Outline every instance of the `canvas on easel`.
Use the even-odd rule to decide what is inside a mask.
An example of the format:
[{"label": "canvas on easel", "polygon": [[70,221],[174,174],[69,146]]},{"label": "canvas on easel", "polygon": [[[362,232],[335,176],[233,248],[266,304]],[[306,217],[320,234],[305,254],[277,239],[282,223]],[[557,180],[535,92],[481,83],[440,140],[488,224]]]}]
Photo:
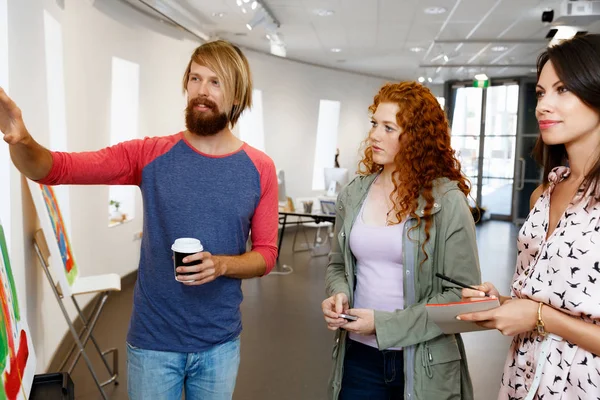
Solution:
[{"label": "canvas on easel", "polygon": [[0,313],[2,320],[0,327],[0,368],[2,375],[2,387],[0,391],[0,400],[16,400],[27,399],[30,393],[35,372],[36,357],[33,348],[30,332],[27,325],[25,311],[19,307],[19,298],[12,271],[7,247],[3,228],[0,221]]},{"label": "canvas on easel", "polygon": [[[53,188],[33,181],[28,180],[29,187],[40,222],[41,228],[34,236],[34,244],[40,263],[49,282],[76,344],[64,359],[59,370],[71,373],[82,356],[104,400],[109,398],[102,387],[110,383],[117,383],[118,373],[118,350],[114,348],[102,351],[92,333],[110,293],[121,290],[121,280],[119,275],[115,273],[89,276],[80,276],[79,271],[60,208]],[[88,339],[92,341],[109,374],[109,379],[101,383],[85,350]],[[91,315],[85,316],[75,297],[87,294],[97,295],[93,306]],[[74,323],[66,309],[62,299],[71,299],[83,324],[83,328],[79,333],[75,328]],[[107,357],[112,354],[112,362],[110,366]],[[63,369],[68,361],[72,361],[67,369]],[[76,355],[70,360],[72,353]]]},{"label": "canvas on easel", "polygon": [[66,295],[71,295],[73,286],[77,280],[79,274],[79,270],[74,257],[70,241],[55,193],[52,187],[44,185],[28,180],[29,186],[44,235],[50,251],[51,257],[51,266],[54,273],[60,284],[61,288]]}]

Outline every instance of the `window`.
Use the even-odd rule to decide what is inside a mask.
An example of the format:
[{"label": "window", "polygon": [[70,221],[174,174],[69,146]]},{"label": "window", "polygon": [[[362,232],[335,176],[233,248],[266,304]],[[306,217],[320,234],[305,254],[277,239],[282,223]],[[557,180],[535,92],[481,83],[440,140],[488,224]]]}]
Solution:
[{"label": "window", "polygon": [[[68,151],[67,140],[66,109],[63,57],[62,25],[48,12],[44,10],[45,53],[46,55],[46,72],[49,119],[49,145],[52,150],[59,151]],[[70,199],[68,186],[57,186],[54,190],[60,206],[67,232],[71,231],[70,208]]]},{"label": "window", "polygon": [[[125,141],[138,138],[139,100],[139,79],[140,69],[138,64],[115,57],[112,58],[112,82],[111,105],[110,146]],[[109,186],[109,226],[114,226],[135,218],[135,210],[136,188],[131,186]]]},{"label": "window", "polygon": [[324,168],[334,167],[337,142],[339,120],[340,108],[340,101],[322,100],[320,102],[315,152],[312,189],[315,190],[325,190]]},{"label": "window", "polygon": [[[0,198],[0,219],[4,228],[8,248],[10,251],[11,229],[11,209],[10,178],[11,164],[8,146],[4,141],[0,145],[0,188],[2,188],[3,195]],[[7,0],[0,0],[0,85],[7,93],[9,92],[8,57],[8,29],[7,6]]]},{"label": "window", "polygon": [[262,94],[261,90],[254,89],[252,93],[253,101],[253,107],[245,111],[240,117],[239,122],[238,120],[239,125],[240,139],[251,146],[265,152],[264,128]]}]

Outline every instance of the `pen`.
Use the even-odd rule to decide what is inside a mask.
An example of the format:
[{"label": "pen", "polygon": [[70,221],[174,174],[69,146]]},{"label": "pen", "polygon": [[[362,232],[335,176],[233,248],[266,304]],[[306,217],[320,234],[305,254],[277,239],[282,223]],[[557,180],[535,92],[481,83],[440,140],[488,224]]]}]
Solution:
[{"label": "pen", "polygon": [[[472,289],[480,292],[482,291],[474,287],[455,280],[440,273],[436,273],[435,275],[440,278],[464,288]],[[486,297],[489,297],[489,294],[484,292]]]}]

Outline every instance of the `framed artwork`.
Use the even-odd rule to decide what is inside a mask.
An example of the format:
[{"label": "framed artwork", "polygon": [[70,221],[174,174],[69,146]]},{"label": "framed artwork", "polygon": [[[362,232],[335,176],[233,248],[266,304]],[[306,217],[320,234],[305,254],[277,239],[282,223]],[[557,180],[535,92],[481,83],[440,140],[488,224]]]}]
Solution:
[{"label": "framed artwork", "polygon": [[54,273],[57,277],[63,291],[67,295],[71,295],[71,289],[75,283],[79,275],[79,271],[74,257],[72,248],[56,196],[52,187],[44,185],[28,180],[28,182],[43,232],[50,251],[50,265]]},{"label": "framed artwork", "polygon": [[0,313],[2,320],[0,327],[0,368],[2,376],[2,387],[0,391],[0,400],[6,400],[27,399],[30,393],[35,371],[36,358],[33,349],[30,332],[27,325],[25,311],[19,307],[18,293],[13,276],[3,228],[0,221]]}]

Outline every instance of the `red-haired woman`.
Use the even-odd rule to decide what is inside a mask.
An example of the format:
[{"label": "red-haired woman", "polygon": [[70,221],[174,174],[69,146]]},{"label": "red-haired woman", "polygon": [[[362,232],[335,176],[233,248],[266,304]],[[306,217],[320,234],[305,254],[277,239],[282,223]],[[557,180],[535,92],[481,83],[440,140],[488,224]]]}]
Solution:
[{"label": "red-haired woman", "polygon": [[[427,316],[425,305],[429,303],[444,303],[461,300],[461,290],[435,277],[436,271],[469,284],[478,284],[480,278],[474,222],[466,198],[470,188],[451,147],[449,128],[444,112],[428,88],[413,82],[383,85],[369,109],[372,123],[358,177],[340,192],[337,203],[336,233],[326,276],[328,298],[321,305],[329,329],[336,331],[336,340],[333,351],[334,369],[330,386],[330,398],[346,400],[363,399],[437,399],[473,399],[473,393],[462,341],[459,335],[445,335]],[[340,316],[341,312],[358,317],[356,321],[348,321]]]}]

